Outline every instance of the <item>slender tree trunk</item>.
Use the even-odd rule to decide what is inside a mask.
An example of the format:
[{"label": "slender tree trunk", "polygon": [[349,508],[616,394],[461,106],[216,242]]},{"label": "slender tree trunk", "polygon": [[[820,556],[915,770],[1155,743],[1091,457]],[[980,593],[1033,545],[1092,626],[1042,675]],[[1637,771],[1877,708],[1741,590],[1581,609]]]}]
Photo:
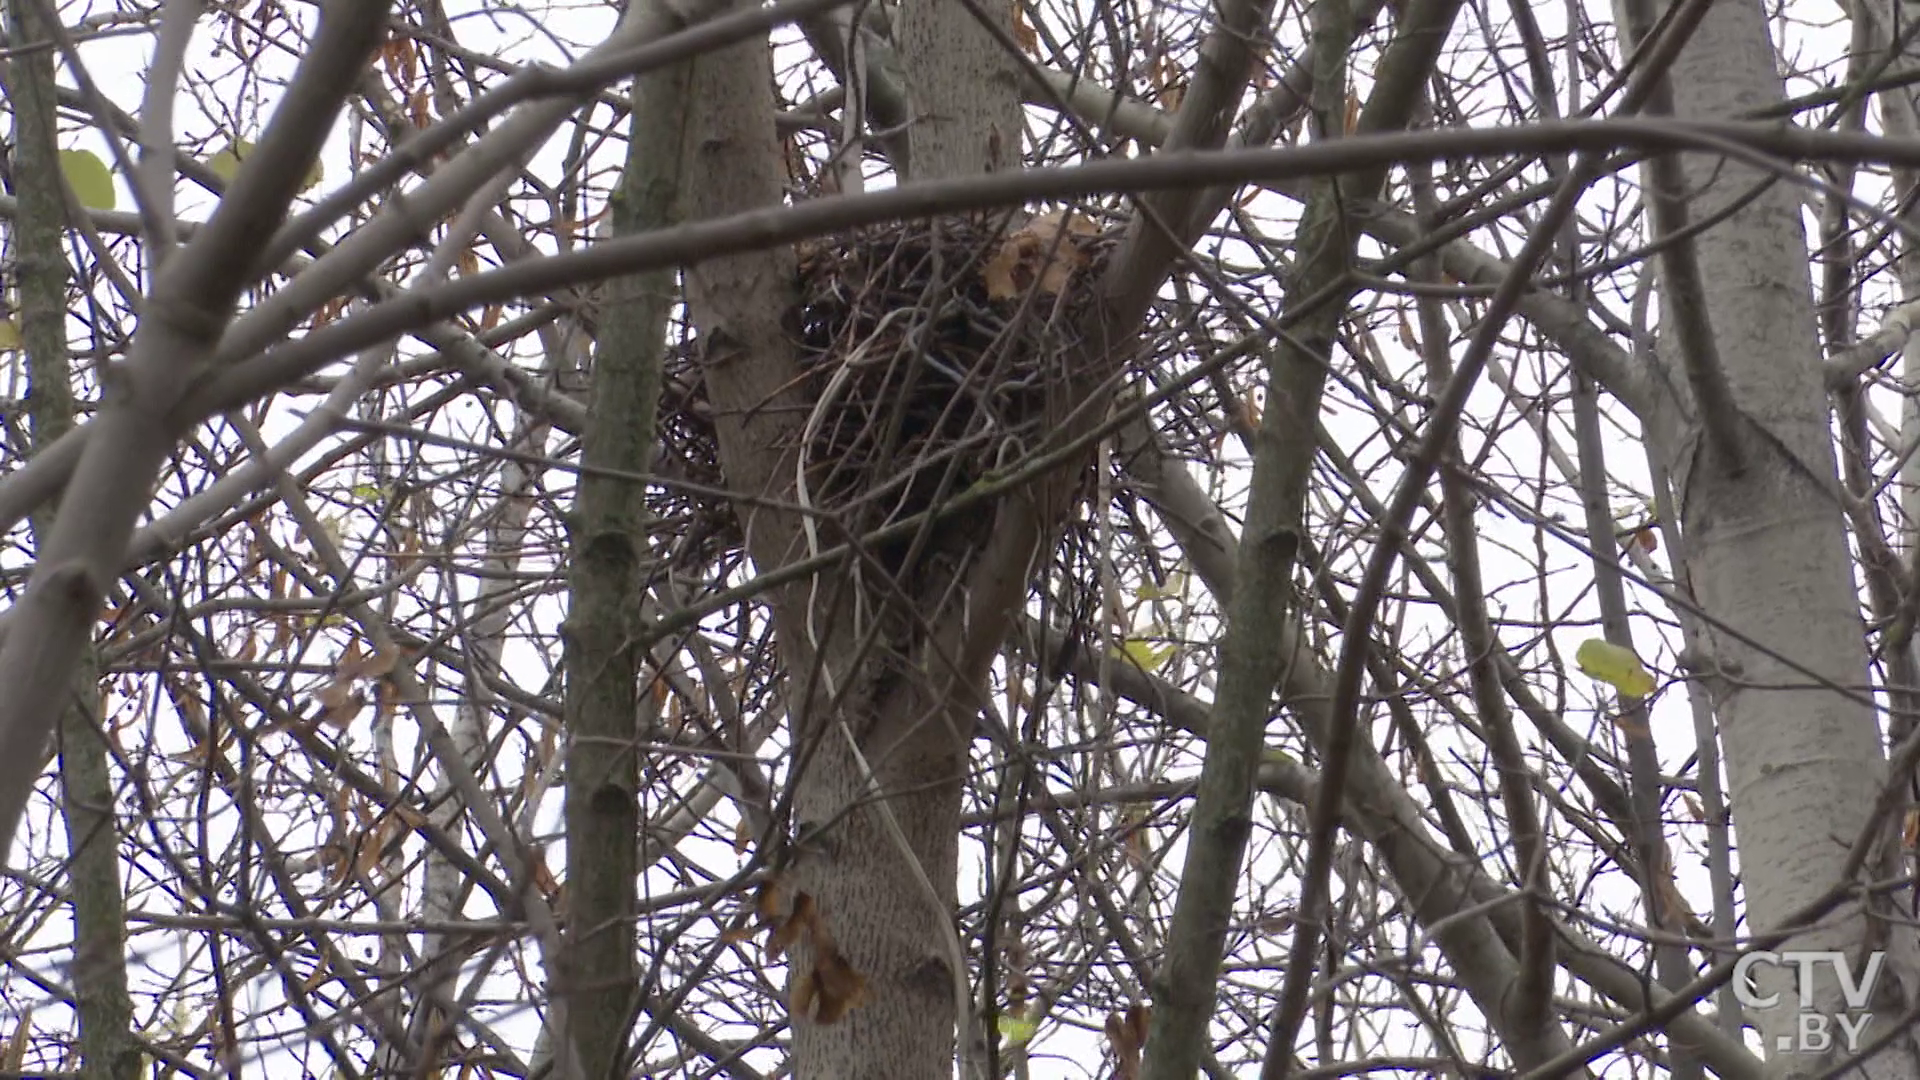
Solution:
[{"label": "slender tree trunk", "polygon": [[[609,1080],[626,1075],[626,1042],[638,1005],[633,912],[640,851],[636,727],[644,684],[637,626],[650,555],[640,485],[618,476],[644,473],[651,465],[667,323],[673,301],[673,274],[659,272],[608,282],[592,377],[588,420],[582,436],[582,464],[607,473],[582,473],[570,525],[569,613],[563,636],[566,650],[568,959],[571,1035],[588,1080]],[[687,112],[688,68],[678,64],[636,80],[628,161],[613,203],[613,232],[627,236],[667,225],[673,212]]]},{"label": "slender tree trunk", "polygon": [[[131,1080],[140,1070],[126,976],[125,903],[119,872],[119,838],[95,652],[89,643],[78,656],[57,728],[61,805],[69,851],[68,876],[73,905],[74,959],[69,973],[80,1025],[80,1076],[87,1080]],[[74,425],[76,411],[67,338],[69,270],[60,244],[65,220],[55,125],[55,82],[51,49],[24,49],[11,63],[6,91],[14,112],[14,176],[31,179],[14,187],[19,203],[13,238],[21,336],[29,364],[29,418],[35,451],[48,447]],[[13,42],[49,41],[32,4],[8,3],[7,32]],[[55,508],[46,506],[32,518],[36,546],[50,533]]]}]

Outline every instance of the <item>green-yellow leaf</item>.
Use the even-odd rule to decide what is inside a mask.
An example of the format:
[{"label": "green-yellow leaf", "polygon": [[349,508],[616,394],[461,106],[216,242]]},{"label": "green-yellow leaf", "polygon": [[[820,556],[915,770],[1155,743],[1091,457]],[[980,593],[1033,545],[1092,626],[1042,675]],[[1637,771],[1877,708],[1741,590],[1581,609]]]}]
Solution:
[{"label": "green-yellow leaf", "polygon": [[1173,571],[1167,575],[1165,585],[1156,585],[1150,580],[1134,590],[1135,598],[1145,601],[1174,599],[1181,595],[1187,584],[1187,575],[1181,571]]},{"label": "green-yellow leaf", "polygon": [[1630,649],[1595,638],[1582,642],[1576,652],[1575,661],[1584,673],[1613,687],[1621,693],[1637,697],[1646,697],[1652,693],[1656,684],[1635,653]]},{"label": "green-yellow leaf", "polygon": [[22,342],[21,329],[17,319],[7,319],[0,322],[0,351],[8,351],[20,349]]},{"label": "green-yellow leaf", "polygon": [[384,495],[384,490],[378,485],[362,483],[354,486],[350,491],[353,496],[364,503],[378,502]]},{"label": "green-yellow leaf", "polygon": [[61,150],[58,155],[61,169],[83,207],[98,210],[112,210],[116,203],[115,189],[111,172],[99,156],[88,150]]},{"label": "green-yellow leaf", "polygon": [[[208,167],[224,181],[231,183],[237,174],[241,164],[255,148],[255,144],[245,139],[237,139],[209,159]],[[304,193],[324,181],[324,168],[317,159],[304,177],[299,191]]]},{"label": "green-yellow leaf", "polygon": [[1011,1046],[1024,1046],[1037,1031],[1038,1023],[1023,1016],[1004,1012],[997,1017],[997,1030],[1004,1040]]},{"label": "green-yellow leaf", "polygon": [[1122,656],[1136,664],[1145,671],[1154,672],[1164,666],[1174,656],[1175,648],[1171,645],[1156,645],[1150,641],[1138,638],[1131,638],[1122,643],[1119,650]]},{"label": "green-yellow leaf", "polygon": [[231,183],[238,172],[242,157],[253,148],[248,140],[238,140],[215,154],[208,162],[209,168],[224,181]]}]

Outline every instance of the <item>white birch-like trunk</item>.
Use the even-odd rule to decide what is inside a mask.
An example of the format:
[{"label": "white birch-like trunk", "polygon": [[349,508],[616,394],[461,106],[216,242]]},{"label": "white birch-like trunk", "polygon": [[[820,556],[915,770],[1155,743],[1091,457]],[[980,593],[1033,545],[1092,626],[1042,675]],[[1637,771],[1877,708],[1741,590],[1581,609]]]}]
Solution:
[{"label": "white birch-like trunk", "polygon": [[[1738,406],[1746,415],[1746,470],[1734,476],[1721,468],[1696,427],[1677,443],[1672,464],[1689,554],[1688,583],[1708,618],[1702,674],[1713,696],[1729,774],[1729,788],[1751,934],[1777,928],[1842,881],[1850,845],[1863,831],[1888,771],[1876,718],[1865,692],[1869,674],[1865,634],[1840,506],[1830,493],[1838,490],[1799,195],[1792,185],[1776,183],[1737,213],[1695,240],[1720,357]],[[1870,918],[1853,902],[1779,950],[1893,951],[1865,1009],[1848,1007],[1832,967],[1810,970],[1812,1010],[1802,1010],[1795,968],[1762,965],[1755,972],[1760,992],[1780,994],[1774,1006],[1749,1010],[1777,1076],[1814,1075],[1841,1059],[1810,1033],[1843,1013],[1855,1025],[1869,1013],[1863,1044],[1906,1011],[1901,982],[1914,933]],[[1729,118],[1783,99],[1783,87],[1761,2],[1722,0],[1710,11],[1671,72],[1678,112],[1684,118]],[[1749,194],[1764,174],[1742,164],[1692,154],[1686,161],[1693,222],[1702,222]],[[1903,1041],[1866,1062],[1864,1076],[1920,1076],[1912,1044]]]}]

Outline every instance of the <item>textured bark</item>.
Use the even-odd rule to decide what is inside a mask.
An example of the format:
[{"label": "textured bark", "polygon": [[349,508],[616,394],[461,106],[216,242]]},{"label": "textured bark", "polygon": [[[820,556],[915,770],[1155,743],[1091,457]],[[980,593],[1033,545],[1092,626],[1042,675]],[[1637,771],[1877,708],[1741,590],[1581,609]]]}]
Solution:
[{"label": "textured bark", "polygon": [[[72,896],[74,938],[71,982],[80,1029],[80,1076],[85,1080],[132,1080],[140,1070],[140,1054],[135,1044],[126,969],[125,902],[119,871],[119,833],[97,682],[97,657],[90,643],[80,650],[65,698],[60,704],[57,734],[61,803],[69,854],[67,874]],[[22,344],[28,355],[29,381],[28,405],[33,447],[38,450],[51,444],[73,427],[76,412],[67,338],[68,266],[60,245],[65,214],[60,186],[42,181],[18,185],[19,207],[12,236]],[[15,176],[49,178],[60,176],[55,125],[55,83],[51,50],[24,50],[10,65],[6,87],[13,110]],[[8,39],[25,42],[47,39],[33,4],[8,3]],[[50,505],[32,517],[36,546],[49,534],[55,511]],[[0,832],[0,851],[11,840]]]},{"label": "textured bark", "polygon": [[[796,1076],[858,1080],[930,1080],[951,1075],[956,1016],[955,893],[961,781],[981,683],[1025,588],[1041,529],[1028,510],[1009,504],[997,544],[974,560],[975,579],[947,606],[931,602],[951,582],[934,575],[907,584],[933,626],[930,636],[892,630],[866,650],[851,632],[847,574],[827,573],[771,595],[789,686],[798,769],[793,813],[801,831],[825,825],[816,850],[788,881],[791,891],[808,893],[840,953],[866,980],[865,1002],[831,1024],[797,1014],[792,1021]],[[790,487],[792,446],[810,405],[789,390],[795,372],[781,317],[792,306],[792,254],[779,251],[705,262],[689,271],[687,287],[730,486],[744,494],[781,496]],[[1017,86],[997,45],[962,4],[911,4],[902,14],[902,53],[919,111],[909,138],[917,179],[971,174],[1018,164],[1021,139]],[[699,60],[692,98],[703,106],[689,139],[688,217],[708,217],[777,202],[781,188],[764,47],[744,46]],[[738,504],[751,555],[764,572],[811,553],[805,536],[792,514]],[[792,956],[795,979],[805,977],[817,951],[804,941]],[[877,592],[867,598],[878,609],[899,609],[897,598]]]},{"label": "textured bark", "polygon": [[951,178],[1021,166],[1023,131],[1019,71],[990,32],[981,25],[976,11],[992,17],[1009,38],[1011,7],[1005,4],[966,5],[952,0],[906,0],[897,17],[896,40],[916,114],[908,136],[914,179]]},{"label": "textured bark", "polygon": [[[794,718],[792,738],[801,761],[793,810],[801,829],[830,825],[817,844],[825,858],[808,861],[792,878],[791,890],[808,892],[841,954],[866,980],[866,1002],[829,1025],[798,1014],[793,1019],[796,1076],[906,1080],[947,1076],[952,1068],[955,1006],[952,953],[960,782],[976,704],[966,691],[978,685],[998,636],[984,606],[974,605],[975,647],[967,649],[950,627],[924,646],[963,652],[957,698],[943,682],[881,677],[880,671],[912,670],[908,641],[883,640],[863,662],[846,620],[848,578],[830,573],[772,595]],[[809,407],[788,389],[795,371],[781,318],[792,305],[792,254],[779,251],[703,263],[688,273],[688,303],[703,340],[703,358],[729,486],[748,495],[781,495],[791,482],[791,447]],[[700,60],[692,97],[705,107],[693,130],[687,191],[689,217],[702,218],[776,202],[780,188],[764,47],[744,46]],[[914,159],[949,170],[983,171],[997,143],[1004,163],[1018,160],[1017,102],[1010,79],[996,85],[997,109],[960,88],[966,77],[948,65],[915,92],[942,95],[952,113],[922,145],[915,128]],[[776,511],[739,505],[751,555],[764,571],[810,553],[797,519]],[[943,48],[952,47],[953,19],[970,20],[964,9],[947,3],[933,18],[946,29],[921,29]],[[817,952],[806,942],[792,956],[795,979],[804,978]],[[875,787],[890,796],[883,807],[868,799]],[[1027,559],[1011,578],[1024,591]],[[974,58],[992,55],[990,40]]]},{"label": "textured bark", "polygon": [[[1862,833],[1887,770],[1872,709],[1861,692],[1869,680],[1865,636],[1849,560],[1825,399],[1798,192],[1776,183],[1743,209],[1696,240],[1708,311],[1732,396],[1747,468],[1737,474],[1692,429],[1672,461],[1693,594],[1708,616],[1706,670],[1727,759],[1736,834],[1752,930],[1775,929],[1794,911],[1841,882],[1850,842]],[[1672,72],[1678,114],[1684,118],[1725,117],[1778,102],[1784,97],[1761,4],[1751,0],[1716,3]],[[1730,161],[1688,156],[1692,219],[1701,222],[1751,191],[1760,173]],[[1911,932],[1894,931],[1887,943],[1856,905],[1792,941],[1790,948],[1911,950]],[[1759,968],[1762,992],[1785,990],[1778,1006],[1752,1015],[1768,1049],[1794,1045],[1797,1005],[1790,969]],[[1910,1045],[1900,1045],[1866,1063],[1869,1076],[1912,1076],[1920,1066]],[[1879,1019],[1867,1040],[1904,1010],[1896,979],[1882,978],[1871,1010]],[[1832,971],[1816,971],[1816,1002],[1823,1012],[1843,1011]],[[1819,1056],[1779,1052],[1783,1076],[1819,1072]]]},{"label": "textured bark", "polygon": [[[987,663],[1005,636],[1011,611],[1023,595],[1039,535],[1031,526],[1000,534],[1025,540],[987,553],[956,554],[958,566],[921,566],[908,592],[932,600],[953,597],[953,576],[974,569],[999,578],[999,588],[968,581],[956,598],[919,611],[933,623],[932,639],[878,641],[866,667],[910,672],[905,679],[865,680],[811,734],[818,740],[813,759],[798,778],[795,804],[798,821],[836,823],[828,834],[829,859],[801,876],[849,959],[869,977],[869,1000],[838,1025],[795,1020],[796,1063],[801,1076],[912,1080],[951,1076],[956,1036],[956,1007],[967,1004],[964,953],[956,957],[955,907],[962,782]],[[914,124],[907,133],[913,180],[944,179],[1019,167],[1023,132],[1018,79],[1004,50],[978,19],[982,10],[952,0],[909,0],[898,12],[896,37]],[[899,608],[900,598],[874,593],[869,605]],[[983,5],[1008,30],[1007,5]],[[873,791],[885,794],[883,804],[872,804]],[[850,743],[850,732],[861,740],[860,753]]]},{"label": "textured bark", "polygon": [[[625,1076],[626,1042],[635,1012],[636,956],[631,912],[636,899],[639,848],[638,767],[634,745],[644,654],[635,631],[649,555],[641,490],[626,476],[645,472],[651,464],[667,322],[674,299],[672,273],[657,272],[609,281],[592,375],[588,418],[582,437],[582,465],[602,472],[581,474],[570,529],[569,613],[565,628],[567,756],[566,785],[568,916],[566,961],[569,1033],[588,1080]],[[687,112],[687,65],[675,65],[636,80],[628,163],[611,210],[615,235],[628,235],[667,225],[673,212]]]},{"label": "textured bark", "polygon": [[[806,557],[801,520],[782,506],[791,504],[793,452],[808,406],[795,387],[798,373],[784,321],[795,302],[794,255],[790,248],[779,248],[705,261],[687,269],[684,285],[689,318],[699,334],[697,345],[714,420],[722,471],[736,496],[735,509],[750,560],[764,572]],[[695,221],[780,203],[782,193],[769,54],[765,43],[750,42],[704,55],[693,62],[687,97],[693,104],[682,147],[682,203],[684,216]],[[789,674],[788,701],[792,746],[799,748],[817,703],[823,704],[815,661],[822,654],[803,631],[815,589],[829,595],[834,582],[813,579],[775,588],[764,596],[774,614],[783,665]],[[806,1061],[802,1021],[795,1020],[795,1076],[818,1076]],[[853,962],[874,982],[873,962],[863,949],[852,953]],[[853,1023],[869,1023],[872,1014],[860,1008]],[[824,600],[819,626],[831,625]],[[837,913],[822,913],[831,924]],[[794,957],[796,970],[806,957]]]}]

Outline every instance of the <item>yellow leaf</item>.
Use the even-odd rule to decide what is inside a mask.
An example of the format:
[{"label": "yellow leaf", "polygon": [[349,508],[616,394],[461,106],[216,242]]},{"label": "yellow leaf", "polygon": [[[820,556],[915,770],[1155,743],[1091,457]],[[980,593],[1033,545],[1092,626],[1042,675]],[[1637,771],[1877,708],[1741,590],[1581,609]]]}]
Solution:
[{"label": "yellow leaf", "polygon": [[1164,585],[1158,585],[1149,580],[1136,588],[1133,593],[1137,599],[1145,601],[1177,599],[1184,591],[1188,580],[1185,572],[1176,570],[1168,573]]},{"label": "yellow leaf", "polygon": [[253,145],[250,141],[242,139],[234,142],[214,155],[208,162],[209,168],[224,181],[231,183],[237,174],[242,160],[253,149]]},{"label": "yellow leaf", "polygon": [[1167,663],[1174,655],[1176,649],[1171,645],[1157,645],[1145,639],[1133,638],[1123,642],[1119,650],[1122,656],[1149,672],[1156,671]]},{"label": "yellow leaf", "polygon": [[61,169],[81,205],[87,209],[112,210],[117,200],[111,172],[101,158],[88,150],[61,150],[58,155]]},{"label": "yellow leaf", "polygon": [[[237,138],[208,161],[208,167],[224,181],[231,183],[237,174],[241,164],[251,153],[255,147],[251,141]],[[303,178],[299,191],[303,193],[324,182],[324,167],[317,159]]]},{"label": "yellow leaf", "polygon": [[1018,1014],[1002,1012],[997,1019],[997,1031],[1010,1046],[1024,1046],[1037,1031],[1037,1023]]},{"label": "yellow leaf", "polygon": [[1636,697],[1649,697],[1657,684],[1632,650],[1595,638],[1583,641],[1576,651],[1576,662],[1581,670],[1588,675],[1612,686],[1621,693]]},{"label": "yellow leaf", "polygon": [[13,319],[0,320],[0,351],[18,350],[21,346],[21,332],[19,322]]}]

